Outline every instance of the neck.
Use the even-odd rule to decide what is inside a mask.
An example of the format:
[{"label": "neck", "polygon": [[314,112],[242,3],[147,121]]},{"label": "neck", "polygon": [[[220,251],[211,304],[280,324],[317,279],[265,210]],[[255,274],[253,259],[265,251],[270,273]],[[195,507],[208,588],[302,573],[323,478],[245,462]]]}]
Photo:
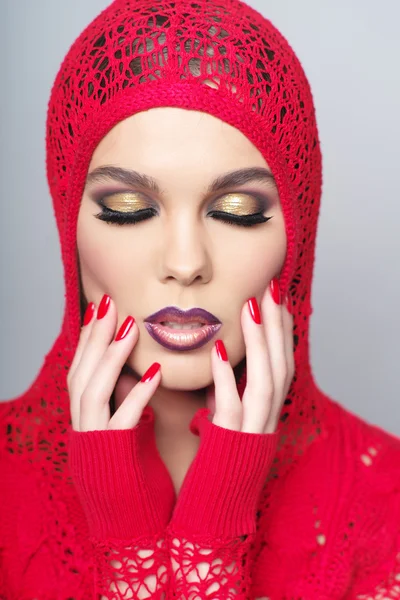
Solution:
[{"label": "neck", "polygon": [[189,428],[190,422],[199,409],[206,407],[206,389],[192,391],[167,389],[159,387],[148,404],[154,409],[158,432],[167,434],[180,435],[191,434]]}]

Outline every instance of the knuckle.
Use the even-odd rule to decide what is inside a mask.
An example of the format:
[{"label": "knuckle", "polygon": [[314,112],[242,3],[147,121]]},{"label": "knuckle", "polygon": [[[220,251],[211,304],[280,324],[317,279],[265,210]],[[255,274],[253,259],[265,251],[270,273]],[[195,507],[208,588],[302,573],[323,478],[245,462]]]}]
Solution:
[{"label": "knuckle", "polygon": [[76,379],[72,378],[67,383],[68,391],[70,396],[76,395],[76,385],[75,380]]},{"label": "knuckle", "polygon": [[70,382],[76,370],[73,363],[72,362],[68,370],[66,380],[67,378],[67,382]]},{"label": "knuckle", "polygon": [[280,367],[279,376],[280,381],[284,382],[287,378],[289,373],[289,369],[287,364],[286,363]]},{"label": "knuckle", "polygon": [[294,361],[289,361],[287,366],[286,379],[286,380],[290,380],[293,378],[295,371],[295,366]]},{"label": "knuckle", "polygon": [[80,400],[81,400],[80,404],[81,410],[81,414],[84,414],[88,407],[91,403],[92,399],[91,397],[90,390],[85,390],[82,395]]},{"label": "knuckle", "polygon": [[111,346],[105,353],[101,359],[101,363],[100,367],[103,368],[107,369],[111,368],[115,364],[117,357],[115,353],[112,349]]}]

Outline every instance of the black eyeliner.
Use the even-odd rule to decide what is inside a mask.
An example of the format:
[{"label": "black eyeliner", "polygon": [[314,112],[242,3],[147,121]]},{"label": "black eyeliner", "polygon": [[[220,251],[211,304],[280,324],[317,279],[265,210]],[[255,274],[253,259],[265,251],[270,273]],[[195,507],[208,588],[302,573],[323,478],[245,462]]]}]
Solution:
[{"label": "black eyeliner", "polygon": [[262,223],[269,221],[273,217],[265,217],[262,212],[256,213],[249,215],[238,215],[221,211],[212,211],[207,215],[224,222],[236,224],[244,227]]},{"label": "black eyeliner", "polygon": [[134,213],[125,213],[114,211],[103,206],[101,206],[102,210],[101,212],[93,215],[98,219],[105,222],[113,224],[123,225],[128,224],[134,224],[138,222],[146,220],[156,215],[156,211],[152,208],[148,208],[139,210]]}]

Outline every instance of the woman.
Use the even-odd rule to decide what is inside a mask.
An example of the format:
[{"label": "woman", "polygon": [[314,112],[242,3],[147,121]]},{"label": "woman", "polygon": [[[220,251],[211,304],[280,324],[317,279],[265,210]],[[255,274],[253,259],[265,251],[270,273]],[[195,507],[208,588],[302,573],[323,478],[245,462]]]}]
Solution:
[{"label": "woman", "polygon": [[47,173],[60,235],[66,287],[66,305],[62,328],[34,383],[21,397],[2,406],[2,440],[1,573],[3,598],[252,598],[354,599],[398,597],[400,574],[400,440],[348,412],[316,387],[309,361],[308,340],[312,274],[321,187],[321,155],[311,91],[299,61],[284,38],[265,18],[239,0],[153,3],[149,0],[117,0],[99,15],[76,40],[62,63],[51,93],[47,124]]}]

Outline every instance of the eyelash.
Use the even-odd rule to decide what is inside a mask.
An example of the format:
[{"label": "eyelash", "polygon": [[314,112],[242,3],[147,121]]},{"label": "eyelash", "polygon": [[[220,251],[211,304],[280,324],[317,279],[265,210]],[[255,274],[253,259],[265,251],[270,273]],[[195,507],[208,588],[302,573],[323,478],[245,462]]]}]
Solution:
[{"label": "eyelash", "polygon": [[[123,213],[116,211],[110,209],[100,202],[98,203],[102,210],[102,211],[94,216],[100,220],[110,224],[122,225],[135,224],[157,215],[157,212],[152,208],[139,210],[134,213]],[[208,214],[216,219],[228,224],[245,227],[251,227],[255,225],[269,221],[273,217],[264,217],[263,212],[255,213],[250,215],[242,216],[232,214],[221,211],[213,211]]]}]

